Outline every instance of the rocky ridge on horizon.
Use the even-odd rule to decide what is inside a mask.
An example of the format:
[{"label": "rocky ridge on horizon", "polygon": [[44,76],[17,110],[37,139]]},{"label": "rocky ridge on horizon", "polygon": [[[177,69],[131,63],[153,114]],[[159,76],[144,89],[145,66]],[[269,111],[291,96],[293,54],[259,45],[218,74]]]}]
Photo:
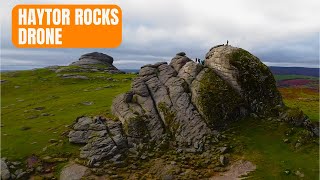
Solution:
[{"label": "rocky ridge on horizon", "polygon": [[56,73],[71,72],[105,72],[113,74],[125,73],[115,67],[113,64],[114,58],[106,54],[97,52],[91,52],[93,53],[89,53],[81,55],[79,59],[77,61],[73,62],[68,66],[64,67],[55,66],[49,68],[53,69]]}]

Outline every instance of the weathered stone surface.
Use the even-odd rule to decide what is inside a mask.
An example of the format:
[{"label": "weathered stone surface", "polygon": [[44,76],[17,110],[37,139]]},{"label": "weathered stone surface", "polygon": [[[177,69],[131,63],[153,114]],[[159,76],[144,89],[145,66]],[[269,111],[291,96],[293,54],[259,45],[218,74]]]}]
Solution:
[{"label": "weathered stone surface", "polygon": [[197,76],[203,68],[203,66],[198,63],[195,63],[192,61],[188,62],[180,69],[178,76],[183,79],[190,85],[191,85],[193,81]]},{"label": "weathered stone surface", "polygon": [[[139,141],[145,139],[150,139],[154,140],[158,139],[161,135],[163,131],[160,119],[159,118],[152,108],[153,104],[149,98],[149,97],[140,96],[139,94],[135,94],[135,98],[133,100],[133,95],[132,91],[127,93],[119,96],[113,101],[112,112],[118,116],[124,127],[124,130],[128,136]],[[142,103],[148,104],[148,107],[144,106],[144,109],[138,104],[134,101],[139,101]],[[150,123],[147,116],[147,114],[154,118]],[[143,112],[146,112],[146,115],[143,115]]]},{"label": "weathered stone surface", "polygon": [[121,123],[99,117],[92,118],[86,117],[79,117],[73,126],[73,130],[69,134],[69,141],[73,143],[84,144],[86,145],[80,148],[80,157],[88,159],[88,165],[91,166],[97,162],[105,159],[109,159],[116,155],[125,151],[128,147],[128,143],[125,135],[123,132],[122,125]]},{"label": "weathered stone surface", "polygon": [[11,175],[9,169],[7,165],[3,159],[0,160],[1,162],[1,179],[6,180],[10,179]]},{"label": "weathered stone surface", "polygon": [[90,132],[88,131],[70,131],[68,136],[69,138],[69,142],[74,143],[80,144],[84,144],[87,143],[90,133],[91,135],[91,130]]},{"label": "weathered stone surface", "polygon": [[[155,65],[147,65],[142,67],[139,73],[139,77],[134,80],[132,84],[132,91],[129,92],[131,98],[126,98],[128,93],[119,96],[114,100],[112,108],[113,112],[121,121],[124,125],[125,131],[129,137],[142,138],[147,134],[151,140],[156,140],[162,138],[164,133],[171,134],[180,145],[187,148],[191,148],[199,150],[202,148],[205,135],[209,133],[209,129],[206,124],[202,119],[200,114],[191,102],[190,91],[188,84],[184,79],[190,79],[189,83],[191,83],[192,79],[191,75],[195,76],[201,69],[196,63],[192,62],[189,58],[181,55],[181,53],[172,60],[171,65],[164,63],[159,63]],[[179,69],[185,65],[188,61],[195,64],[190,64],[190,69],[186,68],[187,73],[181,73],[184,78],[178,77],[178,71],[176,71],[174,67]],[[195,67],[195,72],[191,72],[193,67]],[[195,141],[197,145],[194,145]]]},{"label": "weathered stone surface", "polygon": [[60,180],[78,180],[82,179],[88,172],[90,170],[86,167],[78,164],[72,163],[67,165],[62,169],[62,170],[60,174]]},{"label": "weathered stone surface", "polygon": [[229,83],[239,92],[241,91],[241,88],[237,81],[238,77],[238,70],[230,64],[230,60],[228,56],[226,55],[233,53],[237,48],[230,46],[219,46],[214,48],[213,48],[206,54],[205,65],[213,69],[219,75],[225,80]]},{"label": "weathered stone surface", "polygon": [[192,61],[192,60],[185,56],[185,52],[183,55],[183,53],[179,53],[171,60],[170,64],[175,70],[176,72],[180,72],[179,71],[187,62]]}]

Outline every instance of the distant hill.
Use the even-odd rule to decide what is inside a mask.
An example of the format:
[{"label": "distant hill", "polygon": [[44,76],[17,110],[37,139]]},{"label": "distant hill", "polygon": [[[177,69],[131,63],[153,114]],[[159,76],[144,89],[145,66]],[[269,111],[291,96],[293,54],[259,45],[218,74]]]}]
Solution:
[{"label": "distant hill", "polygon": [[269,67],[273,74],[278,75],[286,75],[290,74],[291,75],[301,75],[310,76],[319,77],[319,68],[313,68],[295,67],[277,67],[271,66]]},{"label": "distant hill", "polygon": [[[319,77],[319,68],[313,68],[295,67],[279,67],[271,66],[269,67],[274,75],[299,75],[310,76]],[[133,72],[139,72],[139,69],[120,69],[123,71],[128,73]]]}]

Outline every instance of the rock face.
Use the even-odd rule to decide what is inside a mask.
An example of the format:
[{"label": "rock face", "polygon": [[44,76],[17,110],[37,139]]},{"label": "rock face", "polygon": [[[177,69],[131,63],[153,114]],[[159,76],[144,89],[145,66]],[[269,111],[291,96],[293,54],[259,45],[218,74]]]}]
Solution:
[{"label": "rock face", "polygon": [[185,150],[200,151],[204,145],[206,137],[211,135],[212,129],[220,129],[226,126],[230,122],[238,119],[252,113],[260,114],[269,113],[277,106],[282,106],[282,100],[280,95],[276,88],[275,81],[270,71],[259,59],[242,49],[229,46],[216,46],[207,53],[205,62],[205,66],[197,63],[188,58],[184,52],[179,52],[171,61],[169,66],[167,63],[159,63],[152,65],[146,65],[141,68],[139,75],[133,82],[131,91],[116,98],[113,103],[112,110],[114,114],[118,117],[124,126],[126,135],[136,142],[147,141],[156,141],[169,133],[177,143],[179,147],[183,147]]},{"label": "rock face", "polygon": [[122,130],[122,126],[120,122],[117,122],[99,117],[92,118],[86,117],[79,117],[73,126],[73,130],[69,132],[69,142],[79,144],[86,144],[80,150],[80,157],[88,159],[88,165],[91,166],[98,162],[102,160],[109,159],[116,155],[121,153],[127,149],[128,145],[127,140]]},{"label": "rock face", "polygon": [[81,56],[78,61],[76,61],[72,63],[67,67],[65,67],[59,68],[55,70],[57,73],[64,72],[88,72],[103,71],[111,73],[123,73],[123,72],[117,69],[113,64],[114,59],[110,56],[109,55],[97,52],[91,52],[93,53],[88,53]]},{"label": "rock face", "polygon": [[124,125],[125,131],[129,137],[137,139],[157,140],[162,138],[164,134],[168,134],[174,138],[179,145],[193,151],[200,150],[205,142],[205,136],[211,132],[205,122],[202,120],[201,115],[197,110],[196,106],[191,101],[189,85],[184,79],[178,76],[178,72],[186,63],[192,61],[185,56],[177,55],[171,62],[172,66],[165,63],[158,63],[154,65],[147,65],[142,67],[139,73],[139,77],[134,80],[132,84],[132,91],[115,99],[112,108],[113,113],[118,117]]}]

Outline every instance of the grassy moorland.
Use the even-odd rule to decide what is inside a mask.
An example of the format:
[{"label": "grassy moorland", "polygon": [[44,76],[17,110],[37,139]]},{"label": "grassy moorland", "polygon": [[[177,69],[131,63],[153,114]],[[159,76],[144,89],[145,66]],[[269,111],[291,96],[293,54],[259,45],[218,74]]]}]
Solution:
[{"label": "grassy moorland", "polygon": [[[232,143],[234,143],[234,153],[237,158],[249,160],[257,166],[257,170],[249,174],[252,179],[300,179],[299,175],[297,175],[297,171],[304,175],[304,179],[319,179],[319,162],[318,139],[310,139],[309,134],[307,131],[300,128],[291,127],[284,123],[279,123],[275,121],[264,119],[248,119],[237,122],[231,126],[234,127],[227,131],[227,136],[233,137]],[[301,146],[295,146],[298,142],[302,144]],[[288,138],[288,143],[283,141]]]},{"label": "grassy moorland", "polygon": [[317,122],[319,121],[319,78],[315,77],[308,76],[294,75],[276,75],[275,77],[277,81],[279,89],[283,97],[284,101],[287,106],[295,108],[299,108],[305,112],[309,116],[310,120]]},{"label": "grassy moorland", "polygon": [[315,80],[319,80],[319,78],[311,76],[299,75],[274,75],[275,79],[278,81],[284,80],[297,79],[306,79]]},{"label": "grassy moorland", "polygon": [[[54,72],[47,69],[38,69],[25,71],[7,72],[1,74],[1,79],[6,81],[1,83],[1,153],[3,157],[7,157],[11,159],[21,159],[33,154],[42,154],[46,155],[54,153],[69,154],[78,153],[78,147],[72,146],[67,142],[67,138],[62,137],[61,134],[69,129],[66,127],[71,124],[77,117],[84,115],[103,115],[110,116],[110,107],[115,96],[130,89],[131,79],[136,75],[124,74],[114,75],[100,72],[90,73],[76,73],[90,78],[88,79],[69,79],[60,77]],[[53,142],[61,140],[58,145]]]},{"label": "grassy moorland", "polygon": [[[89,77],[89,79],[71,79],[59,77],[55,72],[46,69],[1,73],[1,80],[6,80],[1,85],[1,153],[3,157],[7,157],[12,160],[23,160],[32,154],[40,156],[75,157],[79,155],[79,146],[71,145],[63,134],[68,131],[68,126],[78,117],[84,115],[94,116],[101,115],[112,117],[110,113],[110,107],[115,96],[130,89],[131,80],[136,75],[124,74],[114,75],[100,72],[88,73],[71,73]],[[285,124],[269,120],[249,118],[236,122],[225,134],[232,139],[228,143],[234,146],[234,156],[240,158],[244,158],[251,161],[257,165],[257,170],[249,175],[255,179],[298,179],[297,171],[303,174],[305,179],[318,179],[319,171],[318,161],[319,157],[317,140],[307,140],[308,133],[300,128],[293,128]],[[312,85],[308,84],[293,86],[283,86],[279,87],[285,102],[290,107],[299,107],[309,116],[312,121],[319,121],[319,97],[318,90],[314,84],[319,79],[312,77],[299,77],[288,75],[276,76],[278,82],[299,79],[312,80]],[[302,146],[296,147],[297,142]],[[63,163],[56,167],[61,168]],[[289,139],[285,144],[284,139]]]}]

